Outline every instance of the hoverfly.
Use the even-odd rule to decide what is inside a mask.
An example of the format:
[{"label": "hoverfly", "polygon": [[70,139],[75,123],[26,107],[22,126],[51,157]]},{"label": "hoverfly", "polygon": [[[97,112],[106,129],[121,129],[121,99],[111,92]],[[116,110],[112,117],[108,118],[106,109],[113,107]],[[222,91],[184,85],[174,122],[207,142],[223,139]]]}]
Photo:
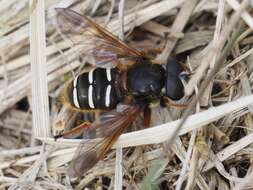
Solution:
[{"label": "hoverfly", "polygon": [[[129,125],[143,112],[144,114],[144,125],[149,127],[150,119],[150,110],[149,105],[154,102],[159,101],[164,102],[164,99],[180,100],[184,95],[184,87],[181,78],[185,70],[182,65],[173,60],[168,62],[165,69],[162,65],[154,62],[145,51],[140,51],[129,46],[102,27],[87,17],[79,14],[70,9],[64,8],[56,8],[56,13],[57,23],[60,30],[61,34],[69,39],[76,45],[84,46],[84,52],[79,53],[91,56],[95,59],[95,68],[87,72],[82,73],[74,78],[71,82],[67,84],[64,92],[65,102],[72,108],[76,110],[108,110],[104,113],[94,123],[90,124],[85,122],[72,130],[63,134],[55,136],[55,138],[67,136],[72,133],[78,132],[81,129],[85,129],[86,134],[94,136],[91,138],[103,138],[100,142],[93,146],[87,148],[85,143],[81,143],[78,148],[68,170],[70,177],[77,177],[85,173],[95,165],[98,161],[104,157],[118,138]],[[113,65],[116,67],[108,67],[108,65]]]}]

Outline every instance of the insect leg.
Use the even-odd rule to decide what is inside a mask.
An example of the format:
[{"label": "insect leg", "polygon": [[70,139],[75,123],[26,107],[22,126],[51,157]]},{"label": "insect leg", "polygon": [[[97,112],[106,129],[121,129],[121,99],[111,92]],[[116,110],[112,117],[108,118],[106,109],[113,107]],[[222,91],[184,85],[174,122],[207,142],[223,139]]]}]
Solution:
[{"label": "insect leg", "polygon": [[165,97],[163,97],[162,100],[163,105],[167,107],[176,107],[182,109],[183,109],[187,108],[188,104],[183,104],[174,102]]},{"label": "insect leg", "polygon": [[144,127],[146,128],[150,127],[151,117],[151,110],[148,106],[144,109],[143,114],[144,112]]},{"label": "insect leg", "polygon": [[147,48],[149,49],[145,49],[144,52],[145,55],[152,54],[158,54],[162,52],[162,48]]},{"label": "insect leg", "polygon": [[67,137],[72,135],[79,134],[85,129],[90,127],[91,125],[91,123],[87,122],[83,122],[83,123],[76,127],[70,130],[58,135],[55,135],[54,138],[56,140],[59,138],[63,137]]}]

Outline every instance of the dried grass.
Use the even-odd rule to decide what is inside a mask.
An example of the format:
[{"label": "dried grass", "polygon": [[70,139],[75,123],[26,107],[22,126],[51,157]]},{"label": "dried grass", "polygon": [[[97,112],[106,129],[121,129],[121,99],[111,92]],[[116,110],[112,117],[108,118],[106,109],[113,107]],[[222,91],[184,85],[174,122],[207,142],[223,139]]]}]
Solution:
[{"label": "dried grass", "polygon": [[[253,46],[252,27],[253,29],[252,8],[246,0],[241,4],[236,0],[199,0],[129,1],[105,1],[49,0],[45,0],[46,19],[43,15],[44,6],[41,1],[30,1],[30,10],[27,0],[1,0],[0,5],[0,152],[0,189],[73,189],[83,189],[87,187],[91,189],[189,189],[252,189],[253,168],[252,164],[253,150],[252,146],[253,138],[253,97],[252,93],[253,79],[252,50]],[[75,113],[62,105],[59,98],[62,89],[69,77],[83,70],[90,70],[85,57],[80,58],[76,50],[60,37],[55,29],[53,11],[54,7],[70,7],[77,11],[90,16],[98,22],[106,25],[109,30],[135,47],[163,47],[163,52],[157,56],[157,61],[165,63],[168,57],[172,56],[182,62],[189,63],[192,70],[191,80],[186,84],[186,96],[183,101],[192,102],[187,110],[172,108],[152,108],[152,128],[122,134],[113,148],[107,156],[78,181],[72,183],[66,173],[66,168],[72,157],[80,139],[60,139],[55,142],[50,136],[75,125],[83,118],[90,121],[92,114],[81,114]],[[138,128],[141,118],[133,124],[133,128]],[[41,142],[39,146],[33,145],[34,138]],[[201,99],[195,99],[199,93]],[[86,143],[95,143],[98,139]],[[43,26],[46,20],[46,31]],[[181,122],[182,128],[177,127]],[[47,35],[45,44],[45,30]]]}]

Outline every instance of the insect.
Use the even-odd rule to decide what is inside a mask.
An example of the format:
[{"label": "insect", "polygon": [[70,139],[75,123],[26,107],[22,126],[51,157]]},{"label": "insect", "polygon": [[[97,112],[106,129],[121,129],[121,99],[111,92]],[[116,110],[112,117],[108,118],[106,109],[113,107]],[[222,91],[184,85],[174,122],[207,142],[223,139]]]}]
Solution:
[{"label": "insect", "polygon": [[151,103],[160,101],[166,104],[167,99],[178,100],[184,96],[184,87],[181,79],[184,77],[185,70],[182,65],[173,60],[168,62],[165,69],[161,64],[156,64],[147,52],[138,50],[129,46],[102,27],[88,18],[77,13],[70,9],[62,8],[57,8],[56,13],[57,23],[59,27],[61,34],[73,42],[77,46],[81,46],[79,54],[93,57],[95,66],[91,71],[82,73],[74,78],[66,87],[64,91],[65,102],[71,107],[77,111],[90,110],[107,110],[96,120],[92,124],[85,122],[68,132],[55,136],[55,138],[64,137],[79,132],[85,128],[86,137],[93,138],[103,138],[97,144],[88,146],[84,141],[80,144],[76,152],[68,170],[70,177],[79,177],[90,169],[101,159],[102,159],[125,129],[143,112],[144,118],[144,126],[149,126],[151,112],[149,106]]}]

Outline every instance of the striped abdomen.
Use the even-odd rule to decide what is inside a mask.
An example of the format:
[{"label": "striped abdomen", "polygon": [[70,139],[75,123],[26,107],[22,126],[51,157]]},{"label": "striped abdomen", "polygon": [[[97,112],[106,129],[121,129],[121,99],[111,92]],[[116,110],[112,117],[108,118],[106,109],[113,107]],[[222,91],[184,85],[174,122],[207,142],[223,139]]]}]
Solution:
[{"label": "striped abdomen", "polygon": [[118,69],[111,69],[95,68],[88,72],[81,74],[74,79],[69,86],[67,91],[68,93],[70,103],[73,107],[81,109],[111,109],[116,107],[120,100],[120,98],[116,91],[115,84],[115,80],[118,73]]}]

